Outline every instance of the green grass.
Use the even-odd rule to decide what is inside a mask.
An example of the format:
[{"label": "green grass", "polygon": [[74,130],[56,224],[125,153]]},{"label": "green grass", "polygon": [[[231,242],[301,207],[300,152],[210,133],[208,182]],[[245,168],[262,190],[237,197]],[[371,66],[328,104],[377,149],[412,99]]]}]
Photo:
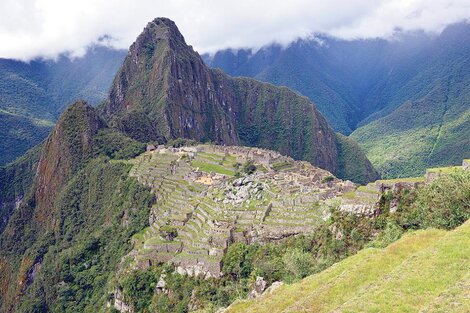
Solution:
[{"label": "green grass", "polygon": [[460,166],[455,166],[451,167],[445,167],[433,168],[427,169],[427,172],[436,173],[441,173],[446,174],[461,170],[462,170],[462,167]]},{"label": "green grass", "polygon": [[377,182],[388,184],[387,183],[393,184],[391,183],[408,182],[412,183],[417,182],[423,182],[425,181],[424,177],[410,177],[406,178],[400,178],[394,179],[378,180]]},{"label": "green grass", "polygon": [[274,171],[277,171],[285,169],[290,168],[293,166],[293,163],[288,161],[280,161],[282,162],[277,162],[272,164],[271,167]]},{"label": "green grass", "polygon": [[320,273],[309,277],[295,284],[283,286],[275,292],[256,301],[238,301],[227,311],[231,313],[240,312],[366,312],[418,312],[422,309],[428,309],[424,312],[467,312],[470,305],[468,287],[470,283],[469,269],[470,265],[470,221],[453,231],[448,232],[433,229],[418,231],[406,235],[401,239],[384,249],[367,248]]},{"label": "green grass", "polygon": [[200,168],[198,169],[202,171],[208,173],[213,172],[226,175],[232,176],[236,175],[234,171],[226,168],[224,166],[207,163],[197,160],[193,160],[190,164],[194,167]]},{"label": "green grass", "polygon": [[357,190],[362,192],[374,194],[378,194],[380,193],[375,190],[367,188],[367,186],[359,186]]}]

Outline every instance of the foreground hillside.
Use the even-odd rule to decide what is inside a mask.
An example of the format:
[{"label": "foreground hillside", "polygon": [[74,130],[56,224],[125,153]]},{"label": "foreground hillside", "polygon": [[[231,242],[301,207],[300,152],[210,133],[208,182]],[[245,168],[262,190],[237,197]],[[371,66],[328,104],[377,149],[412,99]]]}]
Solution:
[{"label": "foreground hillside", "polygon": [[320,273],[312,276],[292,285],[284,286],[256,301],[240,302],[233,305],[225,312],[428,312],[468,312],[470,308],[469,288],[470,280],[470,222],[467,223],[452,231],[445,231],[432,229],[413,232],[384,249],[368,248]]},{"label": "foreground hillside", "polygon": [[231,306],[226,312],[369,312],[470,312],[470,222],[467,223],[452,231],[446,231],[431,229],[411,233],[384,249],[368,248],[320,273],[307,278],[295,284],[283,286],[256,301],[239,302]]}]

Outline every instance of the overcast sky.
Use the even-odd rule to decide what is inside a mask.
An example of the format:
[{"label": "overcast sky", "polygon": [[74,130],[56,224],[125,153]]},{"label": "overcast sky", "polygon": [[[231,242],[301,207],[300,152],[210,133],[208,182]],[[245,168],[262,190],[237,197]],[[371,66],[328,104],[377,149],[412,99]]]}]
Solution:
[{"label": "overcast sky", "polygon": [[421,29],[431,32],[440,32],[446,25],[470,18],[470,0],[274,0],[83,0],[0,0],[0,57],[26,60],[37,57],[53,58],[60,53],[67,52],[74,56],[81,56],[88,46],[99,41],[106,35],[112,38],[109,43],[114,47],[127,49],[149,21],[156,17],[163,16],[174,19],[189,44],[193,45],[198,52],[212,52],[224,48],[258,47],[274,42],[285,44],[299,37],[304,37],[316,32],[326,33],[343,38],[390,37],[396,29],[411,30]]}]

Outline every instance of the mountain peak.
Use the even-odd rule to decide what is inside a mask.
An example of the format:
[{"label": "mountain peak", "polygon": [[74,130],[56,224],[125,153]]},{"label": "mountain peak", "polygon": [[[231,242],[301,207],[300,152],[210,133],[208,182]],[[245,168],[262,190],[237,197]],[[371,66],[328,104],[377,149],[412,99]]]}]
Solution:
[{"label": "mountain peak", "polygon": [[38,220],[43,221],[52,220],[48,217],[53,211],[53,203],[56,196],[63,186],[68,177],[79,169],[84,160],[91,154],[92,150],[93,140],[99,129],[105,128],[106,126],[102,119],[97,115],[96,110],[84,101],[77,101],[66,109],[60,118],[54,129],[45,142],[41,151],[37,172],[37,178],[36,201],[38,209],[37,214]]},{"label": "mountain peak", "polygon": [[167,40],[171,40],[177,42],[185,43],[184,37],[180,32],[176,24],[172,20],[163,17],[159,17],[148,23],[139,37],[138,37],[136,42],[143,41],[155,43],[162,39]]},{"label": "mountain peak", "polygon": [[[284,87],[278,87],[247,78],[233,78],[219,70],[213,70],[207,67],[200,56],[187,44],[173,21],[165,18],[157,18],[148,24],[132,46],[114,81],[108,100],[101,108],[103,115],[110,125],[137,140],[146,142],[157,141],[162,143],[175,138],[187,138],[202,142],[210,141],[222,145],[245,145],[276,150],[295,159],[307,160],[317,166],[335,173],[343,172],[338,167],[339,147],[335,134],[325,119],[308,99]],[[373,168],[369,164],[363,168]]]}]

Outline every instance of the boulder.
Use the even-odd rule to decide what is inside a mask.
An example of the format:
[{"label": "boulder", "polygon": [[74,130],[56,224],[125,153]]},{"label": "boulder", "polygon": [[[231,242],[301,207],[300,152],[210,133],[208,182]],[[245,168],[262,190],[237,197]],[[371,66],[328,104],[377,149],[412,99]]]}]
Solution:
[{"label": "boulder", "polygon": [[253,290],[249,293],[248,297],[249,299],[253,299],[258,297],[263,293],[266,288],[267,283],[266,282],[263,277],[258,277],[260,276],[256,277],[256,280],[253,285]]},{"label": "boulder", "polygon": [[270,294],[283,285],[284,285],[284,283],[279,281],[275,281],[277,282],[273,282],[271,286],[266,289],[263,294],[264,295],[268,295]]}]

